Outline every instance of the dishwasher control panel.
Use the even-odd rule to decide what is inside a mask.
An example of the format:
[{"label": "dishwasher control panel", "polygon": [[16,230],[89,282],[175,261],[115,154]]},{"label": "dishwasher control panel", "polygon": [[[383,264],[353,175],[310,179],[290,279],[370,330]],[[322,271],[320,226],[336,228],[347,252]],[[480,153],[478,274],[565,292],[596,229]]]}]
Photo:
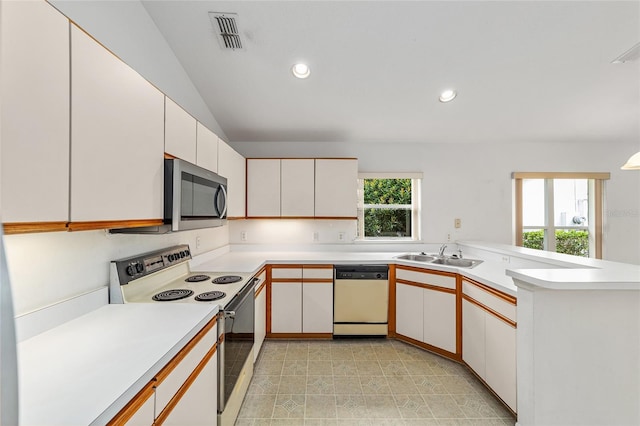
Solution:
[{"label": "dishwasher control panel", "polygon": [[335,279],[338,280],[342,279],[359,280],[388,280],[388,265],[335,265]]}]

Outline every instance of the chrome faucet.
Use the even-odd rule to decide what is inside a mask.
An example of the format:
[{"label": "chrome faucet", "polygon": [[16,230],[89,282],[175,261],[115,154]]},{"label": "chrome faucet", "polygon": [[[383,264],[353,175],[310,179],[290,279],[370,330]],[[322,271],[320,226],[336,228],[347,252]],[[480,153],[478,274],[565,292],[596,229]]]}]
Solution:
[{"label": "chrome faucet", "polygon": [[439,257],[444,257],[444,252],[447,246],[448,245],[444,244],[440,247],[439,252]]}]

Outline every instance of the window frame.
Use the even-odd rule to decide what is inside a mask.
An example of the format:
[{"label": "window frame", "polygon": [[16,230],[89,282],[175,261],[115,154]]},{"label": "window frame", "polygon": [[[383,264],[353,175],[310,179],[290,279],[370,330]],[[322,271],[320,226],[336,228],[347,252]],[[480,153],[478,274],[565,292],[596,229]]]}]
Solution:
[{"label": "window frame", "polygon": [[[610,179],[610,173],[602,172],[513,172],[512,177],[514,181],[515,204],[514,209],[514,242],[516,246],[523,246],[523,230],[528,229],[542,229],[546,231],[545,235],[555,234],[555,229],[593,229],[593,238],[590,242],[590,255],[593,247],[593,257],[602,260],[604,195],[603,189],[605,181]],[[553,196],[553,181],[559,179],[588,179],[589,205],[589,227],[581,226],[568,227],[555,225],[553,218],[554,201]],[[545,187],[545,224],[541,227],[523,227],[523,179],[543,179]],[[545,238],[543,250],[547,251],[556,252],[555,238]]]},{"label": "window frame", "polygon": [[[421,182],[423,178],[423,174],[419,172],[412,173],[402,172],[393,172],[365,173],[358,173],[357,225],[357,241],[362,242],[364,241],[387,242],[399,241],[403,242],[414,241],[420,241],[421,235],[421,226],[420,222],[421,214]],[[407,206],[403,204],[399,205],[390,205],[364,204],[364,179],[411,179],[411,236],[401,237],[364,237],[364,217],[365,207],[374,206],[381,206],[379,208],[390,209]]]}]

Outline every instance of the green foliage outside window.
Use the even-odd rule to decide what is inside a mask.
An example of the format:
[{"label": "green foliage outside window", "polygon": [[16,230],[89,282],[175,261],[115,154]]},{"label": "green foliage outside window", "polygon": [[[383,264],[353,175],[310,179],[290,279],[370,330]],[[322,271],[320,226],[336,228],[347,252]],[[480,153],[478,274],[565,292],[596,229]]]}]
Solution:
[{"label": "green foliage outside window", "polygon": [[[556,230],[556,252],[561,253],[584,257],[589,257],[589,235],[587,230]],[[544,230],[537,230],[535,231],[527,231],[523,232],[523,247],[543,250],[544,234]]]},{"label": "green foliage outside window", "polygon": [[392,209],[369,207],[365,207],[364,218],[365,237],[411,237],[411,179],[364,179],[364,201],[365,205],[407,205],[407,208],[390,208]]}]

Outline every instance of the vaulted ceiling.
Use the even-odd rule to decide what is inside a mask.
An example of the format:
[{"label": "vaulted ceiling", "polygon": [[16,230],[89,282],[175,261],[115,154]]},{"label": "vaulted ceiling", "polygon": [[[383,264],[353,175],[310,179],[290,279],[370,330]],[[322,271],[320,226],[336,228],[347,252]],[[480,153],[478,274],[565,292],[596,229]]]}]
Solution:
[{"label": "vaulted ceiling", "polygon": [[[459,142],[501,142],[596,141],[619,142],[640,141],[640,62],[615,63],[611,62],[640,41],[640,2],[634,1],[289,1],[142,1],[230,141]],[[222,48],[208,12],[235,13],[243,49],[228,50]],[[291,72],[292,64],[304,61],[312,71],[307,79],[296,79]],[[459,95],[452,102],[442,103],[437,99],[442,89],[454,88]]]}]

